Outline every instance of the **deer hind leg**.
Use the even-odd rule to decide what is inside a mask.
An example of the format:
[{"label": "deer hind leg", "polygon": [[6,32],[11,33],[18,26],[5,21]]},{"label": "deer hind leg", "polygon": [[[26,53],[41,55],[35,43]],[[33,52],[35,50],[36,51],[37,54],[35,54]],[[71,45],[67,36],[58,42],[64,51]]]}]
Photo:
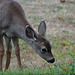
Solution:
[{"label": "deer hind leg", "polygon": [[15,52],[17,59],[19,67],[22,69],[21,61],[20,56],[20,52],[19,43],[19,39],[17,38],[12,38],[12,39],[14,46]]},{"label": "deer hind leg", "polygon": [[11,55],[11,48],[12,50],[11,42],[11,38],[9,38],[5,36],[6,48],[6,59],[5,70],[9,68]]},{"label": "deer hind leg", "polygon": [[0,69],[2,72],[2,63],[4,52],[3,40],[3,36],[0,36]]}]

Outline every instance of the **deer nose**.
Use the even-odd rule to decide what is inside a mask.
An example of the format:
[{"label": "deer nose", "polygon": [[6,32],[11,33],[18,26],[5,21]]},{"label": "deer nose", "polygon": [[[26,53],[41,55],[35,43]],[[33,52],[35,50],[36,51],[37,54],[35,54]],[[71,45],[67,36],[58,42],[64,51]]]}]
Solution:
[{"label": "deer nose", "polygon": [[54,63],[55,61],[54,57],[52,60],[46,61],[49,63]]}]

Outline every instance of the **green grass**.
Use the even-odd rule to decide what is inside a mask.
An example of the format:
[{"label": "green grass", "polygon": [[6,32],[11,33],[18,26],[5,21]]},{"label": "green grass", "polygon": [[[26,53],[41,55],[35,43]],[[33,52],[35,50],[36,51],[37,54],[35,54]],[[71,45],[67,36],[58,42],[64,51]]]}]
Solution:
[{"label": "green grass", "polygon": [[30,47],[27,45],[27,43],[20,39],[19,42],[20,50],[26,50]]},{"label": "green grass", "polygon": [[21,71],[17,70],[12,70],[14,71],[8,70],[4,72],[0,72],[0,75],[74,75],[75,73],[75,63],[73,62],[71,63],[65,63],[61,65],[62,64],[58,63],[53,67],[55,68],[50,67],[47,69],[43,68],[45,69],[40,69],[35,67],[33,68],[27,68],[24,70],[19,70]]}]

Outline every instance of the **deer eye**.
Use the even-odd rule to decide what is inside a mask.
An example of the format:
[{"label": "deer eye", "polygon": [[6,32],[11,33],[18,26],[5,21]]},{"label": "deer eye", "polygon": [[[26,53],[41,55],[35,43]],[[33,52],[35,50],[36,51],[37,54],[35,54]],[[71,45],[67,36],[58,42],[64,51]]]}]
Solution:
[{"label": "deer eye", "polygon": [[42,48],[41,51],[42,52],[46,52],[48,50],[46,48]]}]

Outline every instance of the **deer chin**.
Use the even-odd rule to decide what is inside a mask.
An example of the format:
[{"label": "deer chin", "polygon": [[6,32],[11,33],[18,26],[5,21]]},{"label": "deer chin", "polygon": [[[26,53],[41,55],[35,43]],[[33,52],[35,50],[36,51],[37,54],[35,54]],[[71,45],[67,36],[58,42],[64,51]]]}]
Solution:
[{"label": "deer chin", "polygon": [[55,59],[53,59],[46,62],[50,63],[54,63],[55,61]]}]

